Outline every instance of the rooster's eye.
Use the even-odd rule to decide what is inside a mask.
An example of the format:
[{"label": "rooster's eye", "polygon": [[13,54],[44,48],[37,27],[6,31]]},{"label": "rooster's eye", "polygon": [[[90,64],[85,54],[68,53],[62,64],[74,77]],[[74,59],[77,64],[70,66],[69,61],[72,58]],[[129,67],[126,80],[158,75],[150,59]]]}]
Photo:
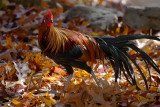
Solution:
[{"label": "rooster's eye", "polygon": [[50,20],[51,23],[54,23],[52,22],[54,21]]}]

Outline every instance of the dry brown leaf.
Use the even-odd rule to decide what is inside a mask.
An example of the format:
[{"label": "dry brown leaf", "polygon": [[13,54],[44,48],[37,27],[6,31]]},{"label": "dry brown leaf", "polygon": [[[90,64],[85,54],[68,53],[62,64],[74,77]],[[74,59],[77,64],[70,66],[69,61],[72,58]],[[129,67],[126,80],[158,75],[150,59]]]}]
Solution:
[{"label": "dry brown leaf", "polygon": [[55,73],[65,76],[67,75],[67,72],[62,69],[58,67],[52,67],[51,71],[52,69]]},{"label": "dry brown leaf", "polygon": [[0,53],[0,59],[3,60],[4,59],[8,61],[12,61],[13,60],[11,55],[12,53],[15,54],[17,53],[16,49],[12,48],[10,49],[7,50],[7,51]]}]

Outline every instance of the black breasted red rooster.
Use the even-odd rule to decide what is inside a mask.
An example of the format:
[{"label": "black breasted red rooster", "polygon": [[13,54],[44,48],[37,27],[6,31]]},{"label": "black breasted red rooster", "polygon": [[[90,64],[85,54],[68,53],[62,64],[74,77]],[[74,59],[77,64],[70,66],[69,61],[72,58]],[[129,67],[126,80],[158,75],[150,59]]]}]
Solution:
[{"label": "black breasted red rooster", "polygon": [[99,37],[92,37],[78,32],[63,28],[58,28],[53,25],[53,17],[52,13],[49,9],[47,15],[45,15],[42,22],[40,26],[38,38],[39,44],[41,49],[44,54],[45,55],[52,59],[58,64],[62,65],[66,70],[69,75],[70,75],[66,84],[68,84],[70,80],[72,77],[73,72],[74,72],[72,67],[80,68],[81,69],[85,70],[92,75],[97,85],[101,87],[100,83],[97,80],[92,69],[92,67],[88,66],[87,63],[88,62],[92,64],[99,64],[104,62],[104,60],[108,60],[111,64],[114,70],[115,74],[115,82],[119,76],[120,72],[122,72],[126,78],[126,79],[130,84],[138,86],[136,84],[136,79],[134,73],[133,65],[137,68],[142,77],[143,78],[147,88],[148,88],[147,80],[143,73],[141,69],[134,58],[128,53],[128,49],[131,49],[135,51],[140,55],[147,66],[147,68],[149,64],[151,66],[160,74],[160,70],[153,60],[143,51],[133,44],[132,40],[139,39],[149,39],[156,40],[160,41],[158,37],[154,36],[140,35],[123,35],[116,37],[107,36]]}]

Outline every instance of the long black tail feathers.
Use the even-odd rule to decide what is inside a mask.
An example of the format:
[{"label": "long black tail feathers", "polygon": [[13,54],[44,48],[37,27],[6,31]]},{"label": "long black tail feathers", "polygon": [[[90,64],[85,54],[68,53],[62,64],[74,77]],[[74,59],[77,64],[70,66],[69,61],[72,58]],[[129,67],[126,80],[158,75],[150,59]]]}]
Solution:
[{"label": "long black tail feathers", "polygon": [[122,36],[114,37],[108,36],[98,37],[94,37],[95,39],[99,44],[102,50],[106,55],[108,57],[105,59],[109,60],[114,70],[115,74],[115,80],[116,82],[118,78],[121,72],[122,72],[126,79],[131,85],[135,85],[138,90],[139,88],[137,85],[136,80],[135,73],[133,69],[133,65],[136,67],[140,74],[143,79],[147,89],[148,87],[149,89],[147,80],[141,68],[138,64],[136,60],[128,53],[128,49],[125,48],[129,48],[135,51],[140,55],[142,59],[145,63],[149,73],[150,75],[150,70],[148,66],[149,65],[155,69],[155,71],[157,71],[160,75],[160,70],[158,66],[156,64],[150,57],[149,55],[148,55],[143,51],[136,46],[131,42],[130,42],[131,40],[142,39],[147,39],[156,40],[160,41],[160,38],[156,36],[140,35],[120,35]]}]

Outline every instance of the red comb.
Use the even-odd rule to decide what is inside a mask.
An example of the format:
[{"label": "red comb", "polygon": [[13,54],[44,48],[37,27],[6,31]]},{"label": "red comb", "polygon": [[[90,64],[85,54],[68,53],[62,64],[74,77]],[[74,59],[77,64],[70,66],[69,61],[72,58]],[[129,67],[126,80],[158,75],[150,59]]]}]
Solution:
[{"label": "red comb", "polygon": [[51,10],[46,11],[48,12],[49,17],[53,17]]},{"label": "red comb", "polygon": [[53,21],[53,16],[51,10],[46,11],[48,12],[47,19],[46,18],[47,22],[48,20],[47,25],[50,26],[52,25],[52,23],[51,21]]}]

